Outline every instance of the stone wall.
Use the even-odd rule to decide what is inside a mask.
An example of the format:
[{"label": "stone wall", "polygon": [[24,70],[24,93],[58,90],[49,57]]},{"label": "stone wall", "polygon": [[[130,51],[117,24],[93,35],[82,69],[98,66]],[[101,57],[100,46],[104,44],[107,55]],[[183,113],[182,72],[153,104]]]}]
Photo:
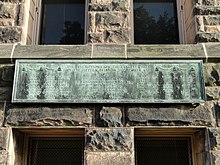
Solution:
[{"label": "stone wall", "polygon": [[22,29],[23,22],[22,21],[23,15],[23,11],[22,0],[1,0],[0,3],[0,43],[12,43],[19,42],[21,41]]},{"label": "stone wall", "polygon": [[218,0],[196,0],[197,3],[196,4],[195,10],[197,22],[197,30],[198,28],[197,41],[200,42],[219,42],[220,40],[220,1]]},{"label": "stone wall", "polygon": [[131,7],[130,0],[89,0],[89,19],[88,42],[91,43],[131,43]]},{"label": "stone wall", "polygon": [[[200,135],[197,139],[205,138],[204,142],[200,144],[205,148],[198,151],[198,155],[206,154],[200,164],[204,164],[220,165],[220,159],[220,67],[220,60],[219,55],[220,47],[219,43],[214,44],[176,45],[131,45],[132,39],[132,24],[131,19],[132,10],[131,8],[132,4],[130,0],[88,0],[88,41],[89,45],[79,46],[39,46],[16,45],[9,44],[22,41],[28,30],[24,20],[24,11],[26,0],[0,0],[0,108],[0,164],[13,164],[13,160],[19,160],[18,163],[22,158],[21,149],[13,151],[11,143],[11,128],[18,130],[22,128],[30,128],[34,130],[38,128],[70,128],[72,129],[81,128],[85,129],[85,150],[84,163],[88,165],[110,165],[135,164],[134,138],[136,129],[160,128],[166,130],[173,127],[177,130],[181,127],[188,129],[206,129],[208,133]],[[57,104],[11,104],[11,99],[14,69],[14,63],[16,59],[114,59],[138,59],[183,59],[187,60],[191,59],[204,60],[204,80],[206,87],[206,91],[207,101],[202,104],[137,104],[133,105],[129,104],[73,104],[67,104],[63,105]],[[197,30],[195,35],[198,42],[220,42],[220,0],[195,0],[193,8],[195,13]],[[14,131],[14,141],[18,143],[17,137],[22,136]],[[13,153],[19,150],[20,155],[13,159]],[[195,40],[191,37],[190,43]]]}]

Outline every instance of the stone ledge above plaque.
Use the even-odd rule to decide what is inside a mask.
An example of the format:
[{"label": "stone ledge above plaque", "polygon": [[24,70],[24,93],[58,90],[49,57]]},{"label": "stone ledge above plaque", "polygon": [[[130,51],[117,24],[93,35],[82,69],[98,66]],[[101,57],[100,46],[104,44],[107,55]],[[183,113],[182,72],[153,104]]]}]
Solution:
[{"label": "stone ledge above plaque", "polygon": [[12,102],[15,103],[199,103],[204,101],[205,97],[205,92],[203,77],[203,68],[202,61],[198,60],[189,60],[179,61],[171,60],[167,61],[147,60],[17,60],[16,65],[13,90]]}]

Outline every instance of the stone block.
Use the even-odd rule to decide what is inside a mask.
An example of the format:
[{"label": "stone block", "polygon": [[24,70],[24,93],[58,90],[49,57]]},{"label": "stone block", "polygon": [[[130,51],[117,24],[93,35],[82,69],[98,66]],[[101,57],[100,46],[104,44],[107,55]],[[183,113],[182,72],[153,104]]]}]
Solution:
[{"label": "stone block", "polygon": [[93,48],[93,58],[125,58],[125,45],[94,45]]},{"label": "stone block", "polygon": [[9,132],[10,132],[8,128],[0,127],[0,152],[3,151],[7,151],[8,150],[9,136]]},{"label": "stone block", "polygon": [[140,58],[159,59],[176,59],[180,58],[195,59],[201,59],[205,58],[205,55],[203,50],[202,45],[196,44],[198,45],[128,45],[127,48],[127,54],[128,58]]},{"label": "stone block", "polygon": [[206,33],[220,33],[220,26],[205,26],[204,29]]},{"label": "stone block", "polygon": [[133,165],[135,164],[134,159],[134,154],[129,152],[86,152],[85,155],[85,165]]},{"label": "stone block", "polygon": [[203,105],[199,105],[195,107],[191,106],[169,106],[169,105],[162,107],[153,106],[131,107],[127,107],[126,114],[127,122],[127,126],[180,126],[178,125],[185,126],[212,126],[215,124],[215,120],[212,111],[215,105],[215,103],[210,101],[208,103],[208,101]]},{"label": "stone block", "polygon": [[1,49],[0,54],[0,64],[3,63],[11,63],[10,58],[11,53],[13,45],[8,45],[10,44],[5,45],[1,45],[0,43],[0,51]]},{"label": "stone block", "polygon": [[103,4],[97,3],[99,4],[96,3],[94,4],[90,4],[89,7],[89,11],[111,11],[112,9],[111,10],[112,6],[111,8],[111,3]]},{"label": "stone block", "polygon": [[214,16],[205,16],[203,17],[204,21],[204,24],[207,25],[220,25],[220,16],[218,15]]},{"label": "stone block", "polygon": [[8,152],[3,150],[0,150],[0,165],[7,165],[7,158]]},{"label": "stone block", "polygon": [[22,29],[18,27],[0,27],[0,43],[12,43],[19,42],[21,41],[21,37]]},{"label": "stone block", "polygon": [[107,43],[129,43],[131,42],[130,37],[131,37],[130,35],[130,31],[125,29],[121,29],[117,30],[106,30],[104,34],[104,41]]},{"label": "stone block", "polygon": [[97,28],[97,31],[103,31],[103,29],[111,29],[127,27],[127,29],[129,25],[128,18],[128,14],[116,12],[110,12],[106,13],[106,12],[104,13],[96,13],[95,19],[95,23]]},{"label": "stone block", "polygon": [[205,89],[206,93],[207,99],[214,100],[219,100],[220,96],[220,87],[207,87],[205,88],[206,90]]},{"label": "stone block", "polygon": [[0,26],[14,26],[14,21],[15,23],[14,19],[1,19],[0,22]]},{"label": "stone block", "polygon": [[133,150],[134,133],[132,128],[100,128],[92,129],[94,128],[90,128],[86,130],[86,143],[85,145],[86,151],[127,151],[132,152]]},{"label": "stone block", "polygon": [[101,33],[89,33],[89,38],[88,42],[91,43],[103,43],[103,34]]},{"label": "stone block", "polygon": [[218,43],[206,43],[205,46],[207,50],[207,54],[210,62],[213,62],[213,64],[208,64],[208,66],[215,66],[214,68],[218,69],[215,67],[220,67],[217,62],[220,62],[219,58],[220,56],[219,54],[220,50],[220,44]]},{"label": "stone block", "polygon": [[113,0],[112,3],[112,10],[115,11],[130,11],[130,6],[129,2],[131,1],[128,0]]},{"label": "stone block", "polygon": [[99,126],[104,127],[102,126],[107,127],[122,127],[123,125],[122,118],[123,120],[122,116],[123,117],[122,111],[122,107],[100,107],[102,108],[97,108],[96,111],[96,125]]},{"label": "stone block", "polygon": [[22,58],[23,59],[30,59],[28,58],[37,59],[47,58],[58,59],[68,59],[66,58],[72,59],[91,58],[91,46],[87,45],[73,45],[69,46],[57,45],[58,46],[50,45],[26,45],[27,46],[18,45],[15,50],[14,53],[14,58],[18,59]]},{"label": "stone block", "polygon": [[14,4],[9,4],[3,3],[5,4],[1,3],[0,4],[0,18],[15,18],[16,14],[16,5]]},{"label": "stone block", "polygon": [[212,159],[210,160],[213,160],[212,165],[220,165],[220,151],[211,151],[210,154],[211,152]]},{"label": "stone block", "polygon": [[7,112],[7,119],[6,123],[7,125],[16,126],[60,126],[64,127],[69,126],[87,126],[92,125],[92,113],[93,109],[89,107],[58,107],[60,108],[54,107],[40,107],[42,106],[36,107],[29,107],[25,106],[27,107],[13,107],[9,110]]},{"label": "stone block", "polygon": [[220,63],[205,63],[204,66],[204,77],[205,85],[208,86],[220,86]]},{"label": "stone block", "polygon": [[198,15],[219,15],[220,13],[220,6],[207,6],[201,5],[203,6],[196,6],[195,9],[195,14]]},{"label": "stone block", "polygon": [[198,33],[196,37],[197,42],[220,42],[220,33]]}]

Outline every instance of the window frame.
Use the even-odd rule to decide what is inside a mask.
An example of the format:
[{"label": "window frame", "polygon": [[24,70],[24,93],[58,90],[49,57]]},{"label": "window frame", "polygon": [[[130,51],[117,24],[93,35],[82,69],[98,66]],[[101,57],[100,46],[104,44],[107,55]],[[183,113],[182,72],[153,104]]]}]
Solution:
[{"label": "window frame", "polygon": [[[179,43],[180,44],[186,44],[186,38],[185,21],[183,7],[183,0],[175,0],[176,6],[177,21],[178,27]],[[135,29],[134,24],[134,4],[135,0],[131,0],[131,31],[132,29],[131,37],[132,35],[131,39],[131,43],[135,45],[137,45],[134,41],[135,34],[134,33]]]},{"label": "window frame", "polygon": [[[150,128],[139,128],[135,129],[134,135],[135,157],[135,161],[137,165],[137,163],[136,146],[136,138],[142,138],[140,137],[147,138],[190,138],[191,142],[191,149],[192,165],[200,165],[203,160],[203,157],[200,155],[198,155],[199,151],[200,151],[205,148],[208,150],[208,147],[206,143],[207,140],[205,136],[207,136],[207,132],[206,128],[167,128],[169,127],[161,128],[154,127]],[[198,141],[198,136],[201,134],[205,134],[204,139],[199,139]]]},{"label": "window frame", "polygon": [[[44,21],[43,17],[44,13],[43,4],[43,0],[35,0],[36,5],[35,10],[34,22],[32,36],[32,45],[43,45],[45,44],[41,44],[42,30],[43,26],[42,21]],[[87,40],[88,38],[87,34],[88,28],[88,0],[84,0],[85,4],[85,8],[84,15],[85,15],[84,22],[84,43],[82,44],[87,44]],[[57,44],[55,45],[59,45],[61,44]]]},{"label": "window frame", "polygon": [[[30,138],[85,138],[85,129],[81,128],[17,128],[19,129],[14,129],[13,131],[15,135],[14,136],[17,134],[20,147],[22,148],[20,148],[22,151],[22,157],[20,161],[21,164],[26,165],[28,164],[29,153],[28,153],[30,145],[29,147],[29,144]],[[84,156],[85,144],[83,144],[83,148],[82,152],[83,158]]]}]

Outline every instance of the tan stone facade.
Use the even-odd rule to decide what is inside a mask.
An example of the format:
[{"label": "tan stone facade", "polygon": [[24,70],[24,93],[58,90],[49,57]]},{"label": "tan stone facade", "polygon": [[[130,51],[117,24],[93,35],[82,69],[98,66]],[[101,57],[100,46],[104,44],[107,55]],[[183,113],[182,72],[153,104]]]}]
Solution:
[{"label": "tan stone facade", "polygon": [[[36,31],[32,30],[36,23],[37,16],[32,13],[37,8],[33,8],[34,0],[0,0],[0,123],[0,164],[4,165],[21,164],[27,164],[27,152],[28,148],[26,142],[29,136],[47,136],[52,137],[79,134],[86,140],[83,148],[84,158],[83,163],[87,165],[132,165],[136,164],[135,137],[153,135],[162,137],[166,135],[171,137],[178,136],[186,136],[192,138],[193,154],[193,165],[220,165],[220,107],[219,103],[220,95],[220,55],[220,0],[181,0],[184,19],[183,23],[184,41],[188,45],[133,45],[133,0],[88,0],[86,4],[88,8],[87,17],[86,45],[36,45]],[[18,59],[72,59],[76,60],[83,59],[87,60],[100,59],[146,60],[150,59],[161,60],[204,60],[204,80],[207,99],[205,103],[197,104],[126,104],[119,103],[105,104],[15,104],[11,102],[15,62]]]}]

